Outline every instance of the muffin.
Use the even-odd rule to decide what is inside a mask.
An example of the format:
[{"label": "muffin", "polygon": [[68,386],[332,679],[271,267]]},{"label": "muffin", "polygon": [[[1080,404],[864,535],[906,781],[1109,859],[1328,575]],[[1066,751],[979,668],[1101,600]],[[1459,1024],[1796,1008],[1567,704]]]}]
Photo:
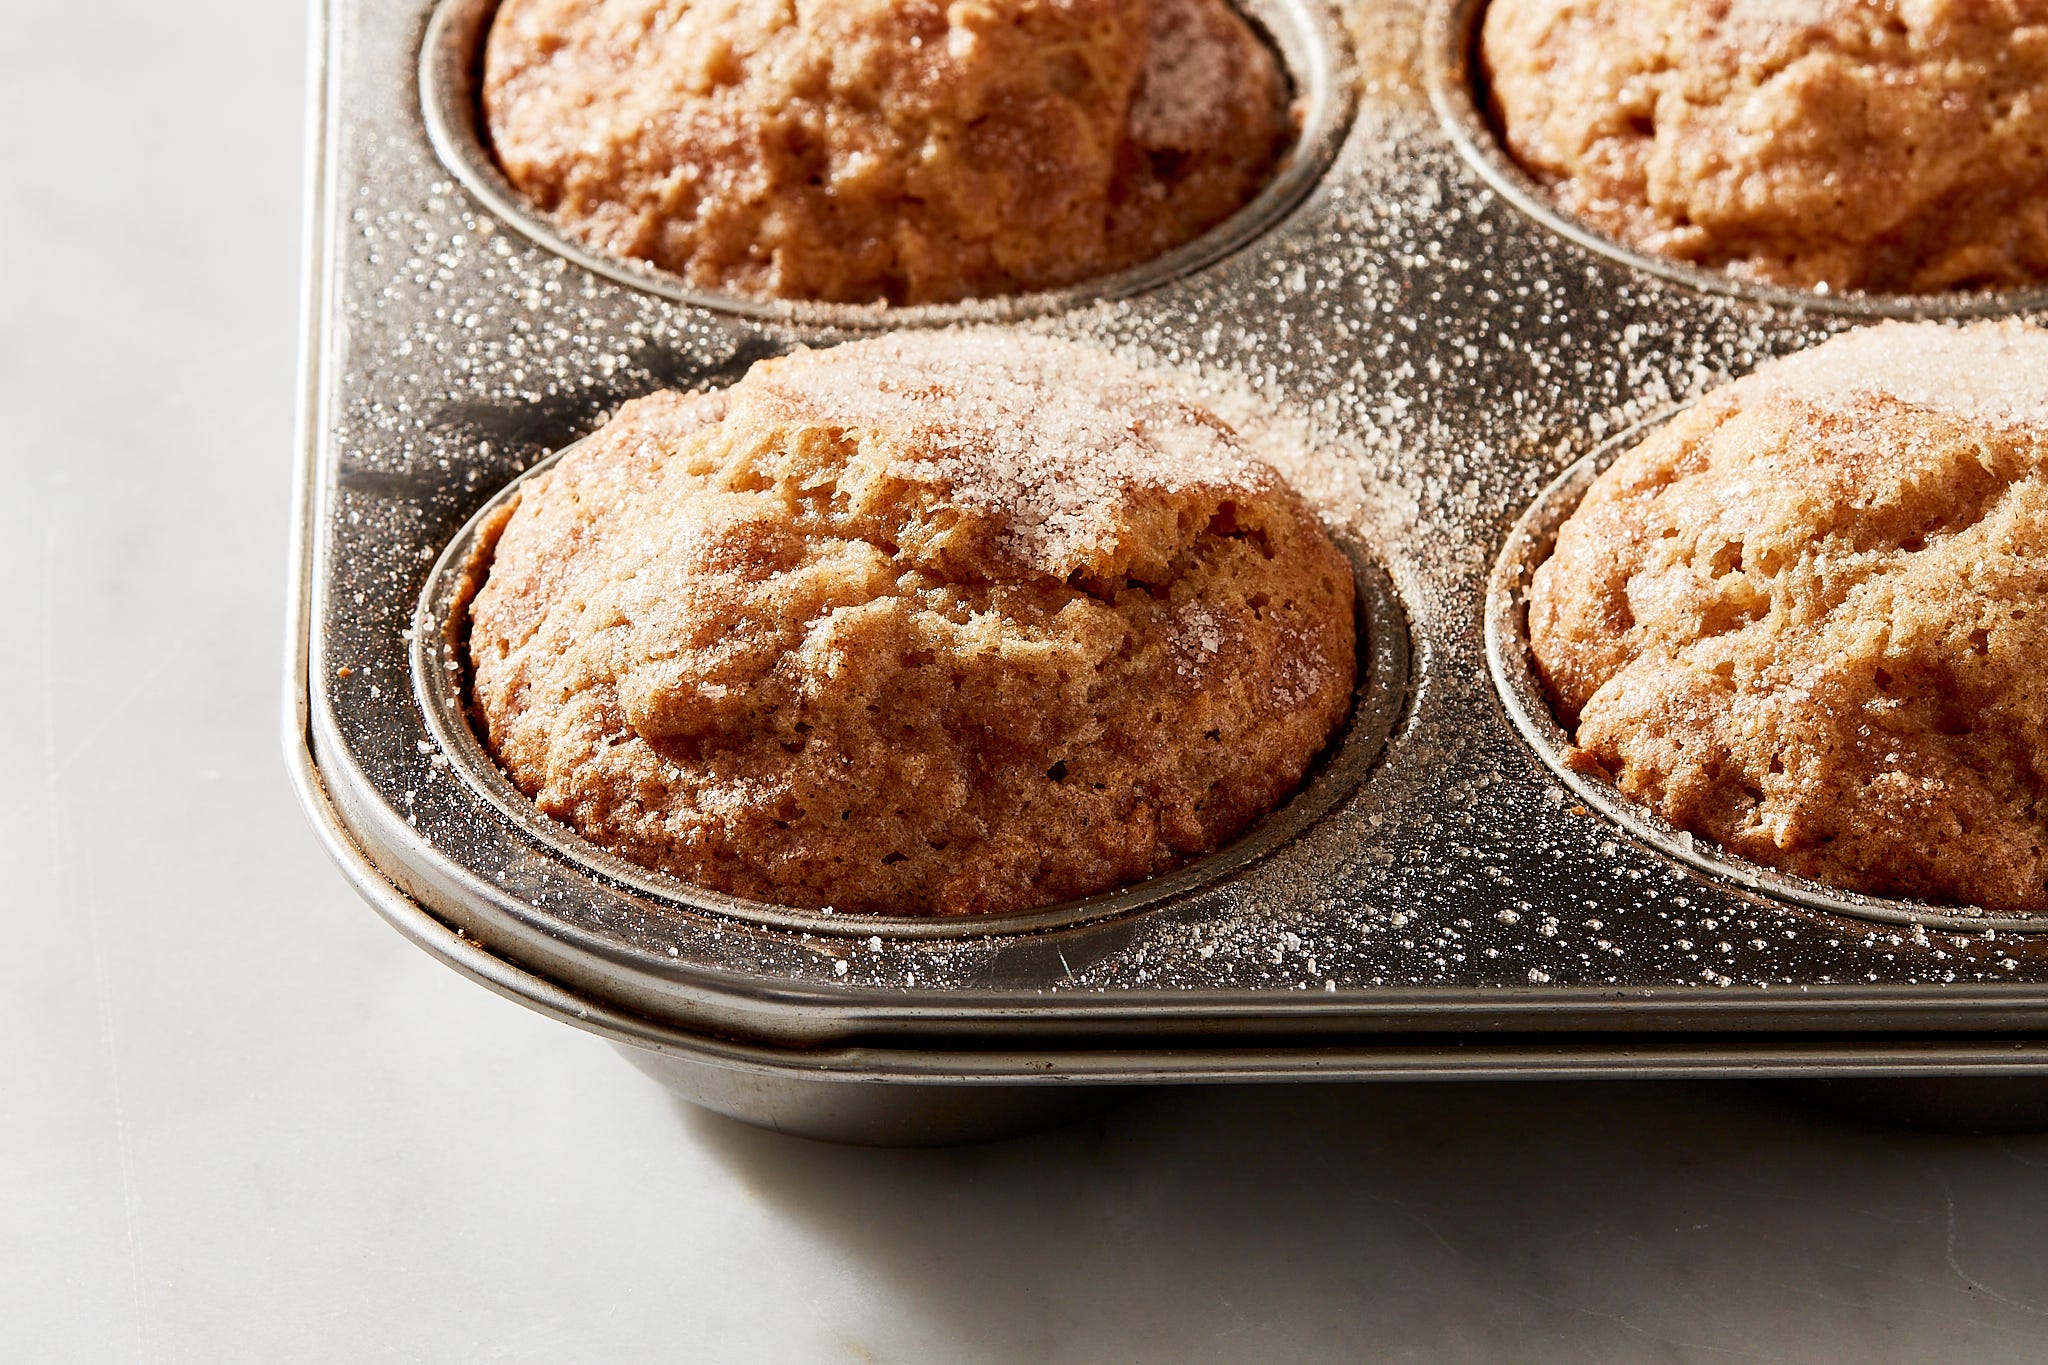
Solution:
[{"label": "muffin", "polygon": [[2048,279],[2048,7],[2036,0],[1563,0],[1490,0],[1479,51],[1498,127],[1511,154],[1546,187],[1563,210],[1606,235],[1650,253],[1773,284],[1830,291],[1931,292],[2030,285]]},{"label": "muffin", "polygon": [[632,861],[721,892],[797,906],[912,916],[1014,910],[1099,892],[1161,871],[1232,839],[1294,790],[1349,708],[1356,663],[1352,570],[1308,506],[1220,420],[1111,356],[1075,345],[1007,334],[898,334],[760,363],[728,391],[642,397],[525,488],[480,567],[467,648],[488,749],[541,810]]},{"label": "muffin", "polygon": [[1126,267],[1192,240],[1248,202],[1271,176],[1294,136],[1288,82],[1274,54],[1226,0],[814,0],[504,0],[485,43],[482,106],[496,155],[509,180],[568,233],[602,250],[652,263],[700,287],[766,297],[844,302],[933,303],[1054,287]]},{"label": "muffin", "polygon": [[1620,458],[1591,488],[1532,582],[1529,618],[1534,657],[1562,723],[1577,730],[1574,760],[1677,825],[1749,859],[1851,890],[2018,912],[2048,911],[2048,508],[2048,332],[2010,322],[1959,328],[1894,323],[1856,332],[1764,367],[1684,411]]}]

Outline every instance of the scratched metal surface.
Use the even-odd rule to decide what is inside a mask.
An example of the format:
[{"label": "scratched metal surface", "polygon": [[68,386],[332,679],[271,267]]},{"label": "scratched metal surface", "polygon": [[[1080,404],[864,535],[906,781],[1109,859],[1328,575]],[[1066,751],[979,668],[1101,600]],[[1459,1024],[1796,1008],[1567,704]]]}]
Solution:
[{"label": "scratched metal surface", "polygon": [[1359,108],[1333,168],[1283,224],[1218,264],[1147,292],[1013,324],[1094,343],[1255,399],[1295,423],[1322,458],[1323,495],[1383,566],[1408,623],[1412,671],[1399,725],[1369,776],[1302,835],[1244,869],[1129,914],[1052,933],[917,938],[800,932],[667,905],[606,880],[518,830],[454,771],[426,728],[408,671],[408,624],[431,562],[468,517],[509,480],[640,392],[731,379],[756,357],[833,335],[689,307],[597,276],[509,231],[456,185],[425,139],[415,73],[429,6],[420,0],[341,0],[331,8],[324,304],[313,481],[312,726],[320,768],[349,825],[394,879],[443,918],[508,954],[596,961],[646,1009],[689,1017],[709,995],[744,999],[789,1021],[1005,1017],[1013,1028],[1116,1008],[1161,1026],[1211,1005],[1369,1030],[1400,1012],[1410,1027],[1440,1004],[1444,1029],[1488,1027],[1494,1016],[1631,1030],[2015,1028],[2048,1020],[2048,945],[2039,934],[1930,932],[1833,916],[1725,884],[1655,850],[1576,802],[1507,721],[1484,662],[1486,580],[1510,526],[1551,478],[1620,427],[1855,320],[1693,290],[1566,242],[1504,201],[1462,160],[1430,109],[1419,77],[1423,18],[1415,0],[1347,0],[1340,17],[1357,44]]}]

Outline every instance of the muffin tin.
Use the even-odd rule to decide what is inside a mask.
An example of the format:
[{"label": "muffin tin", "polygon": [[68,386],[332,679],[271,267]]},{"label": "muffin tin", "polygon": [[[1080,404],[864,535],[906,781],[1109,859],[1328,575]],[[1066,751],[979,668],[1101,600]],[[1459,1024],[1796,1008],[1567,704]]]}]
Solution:
[{"label": "muffin tin", "polygon": [[[1516,651],[1516,575],[1564,499],[1538,495],[1624,430],[1755,364],[1899,305],[1703,288],[1563,233],[1474,170],[1470,95],[1452,96],[1475,7],[1394,0],[1270,0],[1245,6],[1280,41],[1304,93],[1338,115],[1306,150],[1300,180],[1170,261],[1087,288],[1010,303],[905,312],[750,305],[683,293],[649,272],[573,249],[476,180],[476,133],[450,95],[489,12],[473,0],[335,0],[319,14],[309,211],[308,328],[285,741],[309,812],[352,882],[406,936],[492,989],[608,1038],[685,1097],[756,1122],[855,1141],[936,1141],[998,1132],[1093,1102],[1119,1084],[1240,1079],[1573,1075],[2024,1076],[2048,1073],[2048,939],[2017,922],[1805,891],[1693,849],[1558,771]],[[1212,394],[1339,521],[1366,590],[1364,681],[1352,725],[1305,791],[1232,850],[1114,895],[1017,917],[931,922],[828,917],[715,897],[625,866],[537,815],[480,755],[445,651],[465,525],[516,478],[646,390],[729,382],[757,358],[886,326],[964,320],[1106,345]],[[1973,311],[2039,304],[2009,298],[1966,301]]]}]

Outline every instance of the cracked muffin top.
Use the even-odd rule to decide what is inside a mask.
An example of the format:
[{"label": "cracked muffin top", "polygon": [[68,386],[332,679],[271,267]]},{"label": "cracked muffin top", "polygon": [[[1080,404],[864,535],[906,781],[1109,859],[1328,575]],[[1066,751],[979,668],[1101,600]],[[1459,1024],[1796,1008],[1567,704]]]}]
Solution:
[{"label": "cracked muffin top", "polygon": [[1482,25],[1481,58],[1504,143],[1568,214],[1638,249],[1780,286],[1836,291],[1928,292],[2025,286],[2048,280],[2048,2],[2024,0],[1491,0]]},{"label": "cracked muffin top", "polygon": [[1953,329],[1930,323],[1870,327],[1766,366],[1684,411],[1620,458],[1590,489],[1532,582],[1529,634],[1561,722],[1576,729],[1576,760],[1674,823],[1749,859],[1849,889],[2016,912],[2048,912],[2048,466],[2048,331],[2007,322]]},{"label": "cracked muffin top", "polygon": [[540,809],[628,859],[721,892],[797,906],[913,916],[1015,910],[1105,891],[1226,843],[1291,793],[1350,708],[1356,661],[1352,569],[1306,504],[1218,419],[1145,374],[1093,349],[1013,334],[898,334],[760,363],[730,390],[640,398],[524,488],[474,571],[486,575],[470,609],[469,656],[489,749]]},{"label": "cracked muffin top", "polygon": [[700,287],[766,297],[858,303],[934,303],[1049,288],[1120,269],[1192,240],[1249,201],[1272,175],[1294,136],[1287,79],[1275,55],[1226,0],[505,0],[486,39],[482,106],[495,153],[509,180],[567,232],[600,249],[655,264]]}]

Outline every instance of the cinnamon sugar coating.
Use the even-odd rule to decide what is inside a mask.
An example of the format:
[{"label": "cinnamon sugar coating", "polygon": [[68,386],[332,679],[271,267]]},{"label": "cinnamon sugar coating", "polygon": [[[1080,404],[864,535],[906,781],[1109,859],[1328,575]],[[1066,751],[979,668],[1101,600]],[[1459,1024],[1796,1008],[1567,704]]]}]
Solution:
[{"label": "cinnamon sugar coating", "polygon": [[505,0],[486,40],[483,107],[496,154],[509,179],[569,233],[609,252],[651,262],[701,287],[774,297],[842,302],[934,303],[1053,287],[1123,268],[1193,239],[1249,201],[1272,174],[1292,137],[1287,80],[1272,52],[1225,0],[550,0]]},{"label": "cinnamon sugar coating", "polygon": [[1284,799],[1348,711],[1356,662],[1352,571],[1309,508],[1214,417],[1104,353],[1029,336],[898,334],[762,363],[726,392],[640,398],[521,493],[470,610],[474,695],[494,756],[542,810],[633,861],[742,897],[850,912],[953,914],[1020,909],[1113,888],[1222,845]]},{"label": "cinnamon sugar coating", "polygon": [[2048,5],[2040,0],[1491,0],[1483,22],[1481,55],[1506,146],[1568,212],[1603,233],[1646,251],[1793,288],[1911,292],[2022,286],[2048,280]]},{"label": "cinnamon sugar coating", "polygon": [[1532,582],[1529,634],[1561,722],[1576,727],[1577,756],[1670,821],[1749,859],[1854,890],[2019,912],[2048,911],[2048,331],[2007,323],[1960,329],[1896,323],[1862,330],[1771,365],[1702,399],[1621,457],[1590,489]]}]

